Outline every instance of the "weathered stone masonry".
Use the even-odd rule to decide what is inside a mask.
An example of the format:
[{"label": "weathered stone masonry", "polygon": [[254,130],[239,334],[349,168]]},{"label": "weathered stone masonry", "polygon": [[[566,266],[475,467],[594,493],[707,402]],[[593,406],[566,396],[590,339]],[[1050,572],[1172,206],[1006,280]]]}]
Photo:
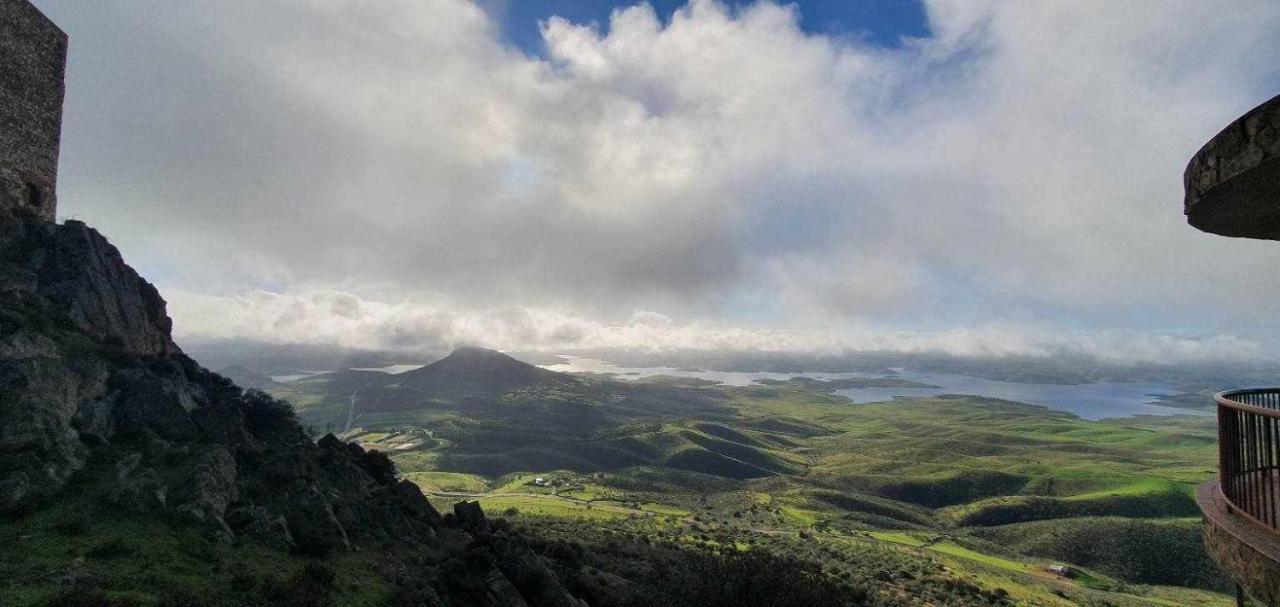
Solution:
[{"label": "weathered stone masonry", "polygon": [[52,222],[56,214],[56,184],[64,89],[64,76],[68,42],[66,34],[42,14],[27,0],[0,0],[0,207],[24,210]]},{"label": "weathered stone masonry", "polygon": [[1280,240],[1280,96],[1276,96],[1236,120],[1211,140],[1193,157],[1184,174],[1185,197],[1184,208],[1189,222],[1198,229],[1227,236]]}]

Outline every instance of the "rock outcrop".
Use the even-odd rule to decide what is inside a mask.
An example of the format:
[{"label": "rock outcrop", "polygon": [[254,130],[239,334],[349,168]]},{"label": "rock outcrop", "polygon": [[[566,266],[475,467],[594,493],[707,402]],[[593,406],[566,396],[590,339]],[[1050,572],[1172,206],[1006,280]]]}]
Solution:
[{"label": "rock outcrop", "polygon": [[174,519],[226,542],[248,541],[319,558],[337,551],[375,547],[388,565],[388,576],[402,588],[406,604],[575,607],[583,605],[566,591],[545,563],[509,527],[491,526],[476,503],[465,507],[450,527],[414,484],[397,479],[389,458],[328,436],[316,443],[305,433],[288,405],[259,392],[243,390],[189,358],[170,339],[171,324],[158,291],[125,264],[117,249],[96,231],[78,221],[57,225],[0,210],[0,514],[38,509],[64,491],[97,492],[107,502],[127,511]]},{"label": "rock outcrop", "polygon": [[124,263],[117,249],[91,228],[74,221],[60,226],[25,217],[0,213],[0,455],[0,509],[13,510],[55,494],[85,464],[89,445],[109,441],[118,431],[148,429],[160,439],[193,440],[198,433],[189,413],[207,399],[204,388],[187,376],[201,370],[182,354],[170,337],[170,322],[158,292]]}]

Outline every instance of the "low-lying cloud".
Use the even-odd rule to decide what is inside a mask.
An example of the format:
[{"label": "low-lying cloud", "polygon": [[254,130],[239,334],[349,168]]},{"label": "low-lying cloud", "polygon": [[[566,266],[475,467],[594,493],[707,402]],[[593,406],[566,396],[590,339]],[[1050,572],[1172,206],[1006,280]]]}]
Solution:
[{"label": "low-lying cloud", "polygon": [[931,332],[892,331],[869,329],[828,332],[759,329],[680,323],[658,312],[638,310],[623,322],[611,324],[549,310],[518,307],[458,311],[439,304],[407,301],[392,303],[364,300],[348,292],[316,291],[292,295],[258,292],[224,298],[178,292],[170,303],[178,317],[196,320],[180,327],[178,340],[224,339],[300,345],[332,345],[349,349],[423,354],[444,352],[461,345],[477,345],[496,349],[552,352],[618,350],[643,350],[655,352],[718,351],[797,352],[836,354],[850,351],[947,354],[961,356],[1085,356],[1104,361],[1178,363],[1202,361],[1256,361],[1265,353],[1257,342],[1221,336],[1160,335],[1133,331],[1051,332],[1024,326],[996,325]]}]

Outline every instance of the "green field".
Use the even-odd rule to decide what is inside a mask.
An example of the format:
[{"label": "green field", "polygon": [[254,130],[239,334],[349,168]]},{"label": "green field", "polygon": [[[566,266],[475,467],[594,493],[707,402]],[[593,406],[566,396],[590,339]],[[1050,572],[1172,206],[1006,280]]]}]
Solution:
[{"label": "green field", "polygon": [[420,486],[425,491],[484,492],[488,490],[488,482],[484,478],[470,474],[434,471],[403,472],[402,476]]},{"label": "green field", "polygon": [[[485,407],[438,398],[413,407],[395,400],[393,413],[363,412],[358,440],[374,448],[386,446],[403,475],[426,489],[441,508],[476,495],[489,515],[510,518],[535,537],[593,537],[730,552],[766,550],[818,564],[824,571],[864,583],[882,604],[893,604],[906,586],[926,595],[939,584],[969,598],[946,604],[1109,605],[1228,605],[1227,586],[1200,549],[1193,488],[1214,475],[1216,429],[1212,418],[1189,416],[1092,421],[1034,406],[974,397],[929,397],[857,406],[812,382],[778,382],[765,386],[733,387],[657,379],[632,384],[565,376],[496,397]],[[328,382],[300,382],[289,390],[309,393],[304,403],[329,403]],[[299,409],[316,426],[333,423],[331,405]],[[1060,579],[1045,570],[1052,564],[1071,564],[1079,573],[1074,579]],[[1191,555],[1170,567],[1152,544]],[[908,578],[876,564],[900,559],[905,571],[930,571]],[[405,450],[409,438],[426,432],[432,438]]]},{"label": "green field", "polygon": [[[632,514],[631,510],[617,506],[600,504],[580,503],[562,500],[525,497],[498,496],[482,498],[478,501],[486,511],[499,515],[513,516],[519,514],[530,516],[544,516],[567,517],[576,519],[595,520],[619,518],[625,518]],[[508,512],[514,509],[516,513]]]}]

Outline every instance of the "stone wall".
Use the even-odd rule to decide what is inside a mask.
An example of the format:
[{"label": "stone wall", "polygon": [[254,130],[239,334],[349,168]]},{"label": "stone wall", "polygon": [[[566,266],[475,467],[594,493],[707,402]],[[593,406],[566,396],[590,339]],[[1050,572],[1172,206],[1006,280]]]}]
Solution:
[{"label": "stone wall", "polygon": [[1280,240],[1280,95],[1255,108],[1232,123],[1201,148],[1189,163],[1184,173],[1184,211],[1191,225],[1204,231],[1229,236]]},{"label": "stone wall", "polygon": [[1273,605],[1280,600],[1280,564],[1242,541],[1212,520],[1206,520],[1204,539],[1206,551],[1222,568],[1233,581],[1241,586],[1250,597],[1269,605]]},{"label": "stone wall", "polygon": [[52,222],[56,213],[56,184],[63,102],[67,36],[27,0],[0,0],[0,206],[31,213]]},{"label": "stone wall", "polygon": [[1198,151],[1189,164],[1184,174],[1185,197],[1184,204],[1189,211],[1214,187],[1240,174],[1255,168],[1267,161],[1280,155],[1280,96],[1276,96],[1247,113],[1227,127]]},{"label": "stone wall", "polygon": [[1197,487],[1196,499],[1204,516],[1204,544],[1207,554],[1216,562],[1231,581],[1240,587],[1250,596],[1266,605],[1280,605],[1280,535],[1232,511],[1217,481]]}]

